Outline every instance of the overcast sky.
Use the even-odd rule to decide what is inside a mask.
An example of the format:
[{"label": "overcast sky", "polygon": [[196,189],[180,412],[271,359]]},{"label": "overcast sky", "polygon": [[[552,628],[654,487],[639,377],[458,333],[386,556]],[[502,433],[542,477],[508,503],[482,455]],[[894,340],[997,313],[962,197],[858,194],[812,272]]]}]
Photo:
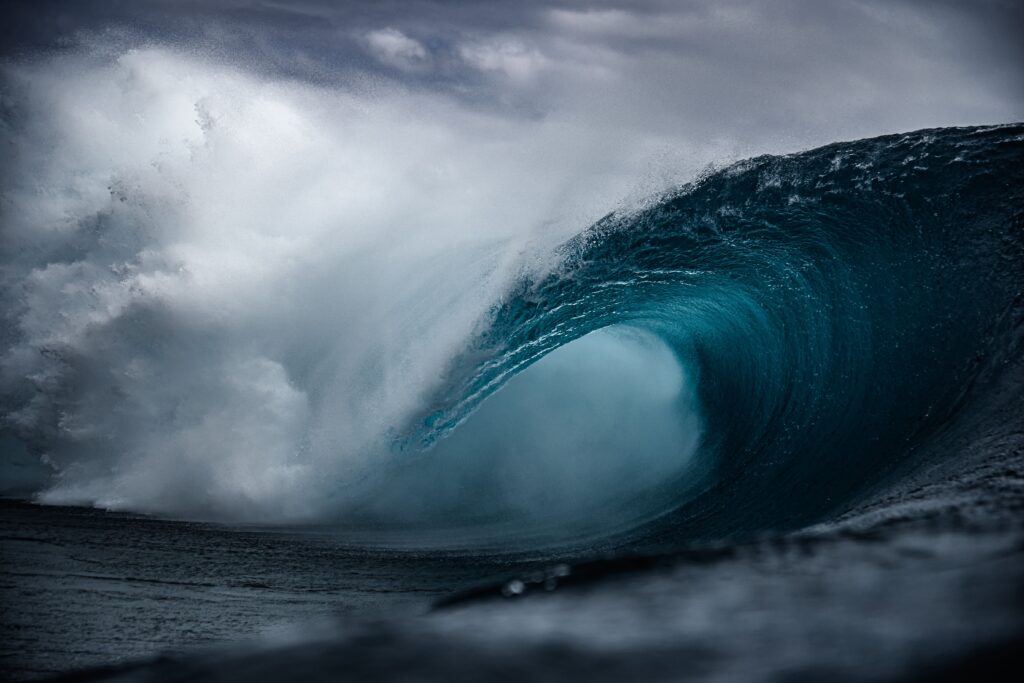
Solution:
[{"label": "overcast sky", "polygon": [[927,126],[1004,122],[1024,118],[1024,3],[1008,0],[909,2],[882,0],[756,2],[751,0],[611,2],[366,2],[219,0],[46,1],[4,2],[3,39],[8,56],[24,56],[44,47],[70,48],[82,42],[118,50],[127,46],[165,43],[211,54],[261,73],[316,82],[364,86],[392,82],[445,94],[473,107],[489,108],[506,116],[540,118],[559,111],[617,128],[643,129],[658,138],[721,139],[743,154]]}]

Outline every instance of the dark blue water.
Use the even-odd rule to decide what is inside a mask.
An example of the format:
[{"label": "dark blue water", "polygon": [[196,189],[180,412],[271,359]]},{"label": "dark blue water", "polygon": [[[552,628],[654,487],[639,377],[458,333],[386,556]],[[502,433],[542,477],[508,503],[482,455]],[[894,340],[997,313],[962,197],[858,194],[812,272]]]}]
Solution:
[{"label": "dark blue water", "polygon": [[[792,156],[755,158],[711,174],[637,213],[609,216],[562,247],[563,267],[539,281],[525,279],[495,307],[493,322],[455,366],[449,386],[413,430],[414,438],[428,445],[460,425],[484,399],[549,352],[600,328],[630,327],[656,335],[672,348],[694,382],[704,431],[696,465],[646,498],[659,498],[662,515],[643,532],[629,531],[630,542],[669,549],[682,540],[708,540],[803,527],[851,504],[909,466],[922,466],[920,453],[1019,359],[1022,285],[1024,281],[1024,125],[932,130],[836,144]],[[680,421],[693,407],[680,401]],[[951,457],[940,445],[933,458]]]}]

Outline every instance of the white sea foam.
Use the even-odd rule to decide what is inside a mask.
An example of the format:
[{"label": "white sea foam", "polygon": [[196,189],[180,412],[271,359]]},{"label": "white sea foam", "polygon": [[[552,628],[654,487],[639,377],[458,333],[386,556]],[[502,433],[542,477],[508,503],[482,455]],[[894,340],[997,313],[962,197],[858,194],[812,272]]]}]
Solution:
[{"label": "white sea foam", "polygon": [[[11,159],[5,180],[3,263],[4,314],[10,342],[2,358],[3,400],[7,426],[43,455],[56,476],[40,497],[47,502],[76,502],[186,516],[275,520],[308,518],[333,508],[388,455],[390,437],[442,381],[447,362],[478,329],[510,280],[525,269],[545,267],[549,247],[604,213],[627,192],[637,157],[624,154],[613,164],[595,163],[595,135],[556,118],[540,122],[497,117],[426,94],[379,87],[326,88],[269,80],[173,50],[143,48],[111,58],[77,53],[7,68]],[[602,153],[610,160],[620,152],[613,143]]]}]

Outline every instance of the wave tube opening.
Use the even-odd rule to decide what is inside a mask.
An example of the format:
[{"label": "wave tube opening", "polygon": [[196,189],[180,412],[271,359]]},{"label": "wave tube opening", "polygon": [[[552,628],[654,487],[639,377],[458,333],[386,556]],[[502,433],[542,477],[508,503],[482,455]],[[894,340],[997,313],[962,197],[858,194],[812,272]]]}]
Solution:
[{"label": "wave tube opening", "polygon": [[344,516],[373,544],[458,547],[567,545],[628,530],[676,506],[702,480],[699,450],[702,429],[690,371],[664,341],[647,330],[629,325],[614,325],[589,333],[556,349],[513,377],[432,448],[399,459],[377,473],[364,496]]}]

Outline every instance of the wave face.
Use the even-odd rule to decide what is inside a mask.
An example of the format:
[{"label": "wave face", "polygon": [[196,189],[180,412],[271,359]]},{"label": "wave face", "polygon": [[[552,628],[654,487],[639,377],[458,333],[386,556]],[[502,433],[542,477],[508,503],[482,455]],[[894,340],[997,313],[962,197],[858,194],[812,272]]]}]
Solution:
[{"label": "wave face", "polygon": [[[548,176],[480,178],[511,156],[526,169],[544,167],[563,138],[559,129],[501,128],[490,119],[381,89],[372,98],[266,81],[160,50],[139,50],[121,56],[17,65],[6,70],[1,121],[10,161],[3,166],[0,406],[8,462],[39,456],[48,470],[34,492],[42,502],[87,504],[183,517],[261,521],[340,520],[354,528],[413,530],[415,543],[459,544],[518,537],[525,545],[613,535],[618,540],[715,538],[809,524],[896,478],[967,409],[1019,351],[1022,266],[1022,126],[935,130],[843,143],[785,157],[761,157],[718,170],[637,210],[618,210],[571,237],[610,208],[599,199],[623,190],[598,178],[556,188]],[[426,176],[420,159],[447,160]],[[447,123],[405,119],[411,110]],[[527,234],[522,225],[548,225],[544,234]],[[442,203],[452,188],[475,188]]]},{"label": "wave face", "polygon": [[954,444],[941,445],[944,434],[1020,356],[1024,265],[1024,127],[1014,126],[930,130],[833,145],[791,156],[755,158],[711,174],[637,214],[610,215],[563,246],[561,268],[543,278],[523,280],[497,307],[492,324],[477,340],[415,438],[427,445],[455,429],[489,394],[544,354],[594,330],[619,325],[647,330],[667,343],[697,382],[695,390],[704,423],[695,490],[692,467],[681,481],[662,482],[663,513],[639,534],[650,539],[710,539],[803,526],[851,504],[917,465],[916,454],[956,458]]}]

